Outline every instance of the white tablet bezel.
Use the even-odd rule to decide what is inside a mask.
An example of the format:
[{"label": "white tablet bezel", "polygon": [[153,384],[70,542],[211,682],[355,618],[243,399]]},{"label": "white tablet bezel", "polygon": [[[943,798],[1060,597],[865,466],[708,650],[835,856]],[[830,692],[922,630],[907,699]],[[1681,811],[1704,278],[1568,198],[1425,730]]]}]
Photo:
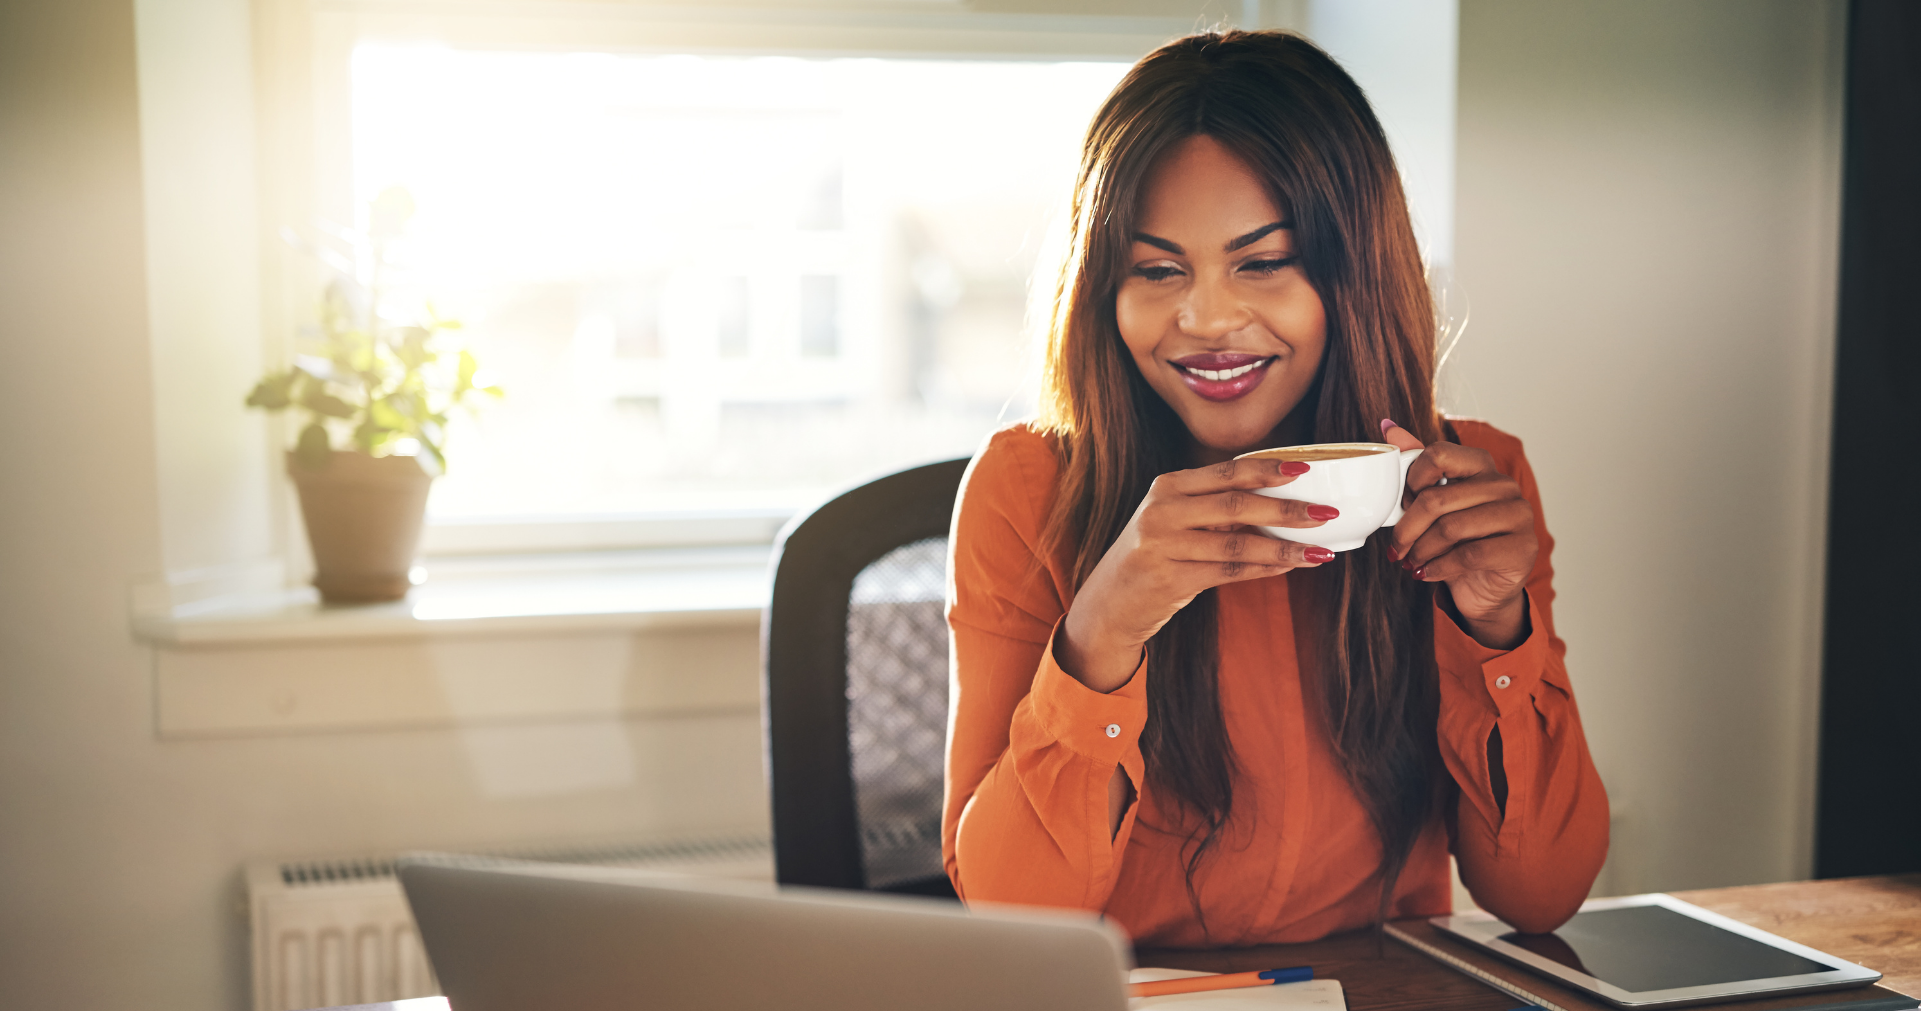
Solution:
[{"label": "white tablet bezel", "polygon": [[1502,958],[1626,1008],[1674,1007],[1776,993],[1796,993],[1864,986],[1881,980],[1882,974],[1664,894],[1649,894],[1589,901],[1580,907],[1584,911],[1656,905],[1802,957],[1838,967],[1830,971],[1708,985],[1645,991],[1629,991],[1498,939],[1514,929],[1491,914],[1479,912],[1432,918],[1429,922],[1439,929]]}]

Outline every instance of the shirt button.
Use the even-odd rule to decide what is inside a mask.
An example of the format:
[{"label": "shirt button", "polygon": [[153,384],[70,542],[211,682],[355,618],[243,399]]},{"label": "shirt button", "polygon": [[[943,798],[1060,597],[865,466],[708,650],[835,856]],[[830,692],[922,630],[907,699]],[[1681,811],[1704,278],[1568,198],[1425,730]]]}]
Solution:
[{"label": "shirt button", "polygon": [[1496,678],[1494,683],[1496,688],[1503,689],[1509,687],[1512,682],[1509,676],[1503,675]]},{"label": "shirt button", "polygon": [[1110,738],[1114,738],[1118,737],[1121,731],[1121,727],[1117,724],[1109,724],[1105,729],[1106,736]]}]

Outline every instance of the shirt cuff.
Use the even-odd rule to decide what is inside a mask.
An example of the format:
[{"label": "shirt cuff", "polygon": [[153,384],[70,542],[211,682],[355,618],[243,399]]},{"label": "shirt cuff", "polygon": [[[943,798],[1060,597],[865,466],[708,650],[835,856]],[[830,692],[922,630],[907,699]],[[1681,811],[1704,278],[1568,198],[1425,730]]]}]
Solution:
[{"label": "shirt cuff", "polygon": [[1474,640],[1437,603],[1435,612],[1437,659],[1444,674],[1470,696],[1482,700],[1501,717],[1509,716],[1530,704],[1545,671],[1549,656],[1549,638],[1545,624],[1530,595],[1528,601],[1529,636],[1512,650],[1489,649]]},{"label": "shirt cuff", "polygon": [[1147,714],[1145,691],[1145,655],[1127,682],[1110,693],[1096,692],[1063,671],[1055,656],[1054,644],[1059,625],[1051,635],[1030,692],[1035,715],[1048,734],[1074,752],[1105,765],[1121,764],[1130,753],[1136,752]]}]

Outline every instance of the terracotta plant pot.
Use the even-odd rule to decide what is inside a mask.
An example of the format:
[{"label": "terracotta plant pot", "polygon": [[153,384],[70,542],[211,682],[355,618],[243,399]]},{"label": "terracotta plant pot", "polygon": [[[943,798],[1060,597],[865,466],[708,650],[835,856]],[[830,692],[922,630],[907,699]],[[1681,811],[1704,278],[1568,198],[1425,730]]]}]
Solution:
[{"label": "terracotta plant pot", "polygon": [[335,451],[323,469],[305,469],[288,453],[288,472],[297,488],[316,569],[313,583],[326,603],[359,603],[400,600],[411,587],[409,574],[416,556],[431,479],[413,456],[370,457],[362,453]]}]

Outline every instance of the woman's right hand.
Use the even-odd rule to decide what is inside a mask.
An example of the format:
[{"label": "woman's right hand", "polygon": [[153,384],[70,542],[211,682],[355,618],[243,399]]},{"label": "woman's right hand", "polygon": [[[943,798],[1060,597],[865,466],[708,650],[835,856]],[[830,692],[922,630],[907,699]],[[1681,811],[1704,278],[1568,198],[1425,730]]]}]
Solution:
[{"label": "woman's right hand", "polygon": [[1095,691],[1109,693],[1127,682],[1138,666],[1145,643],[1179,610],[1205,589],[1236,581],[1261,578],[1334,560],[1330,549],[1267,537],[1253,527],[1316,528],[1339,514],[1333,507],[1258,495],[1253,489],[1285,485],[1307,471],[1309,464],[1256,457],[1161,475],[1077,594],[1062,625],[1055,655],[1065,671]]}]

